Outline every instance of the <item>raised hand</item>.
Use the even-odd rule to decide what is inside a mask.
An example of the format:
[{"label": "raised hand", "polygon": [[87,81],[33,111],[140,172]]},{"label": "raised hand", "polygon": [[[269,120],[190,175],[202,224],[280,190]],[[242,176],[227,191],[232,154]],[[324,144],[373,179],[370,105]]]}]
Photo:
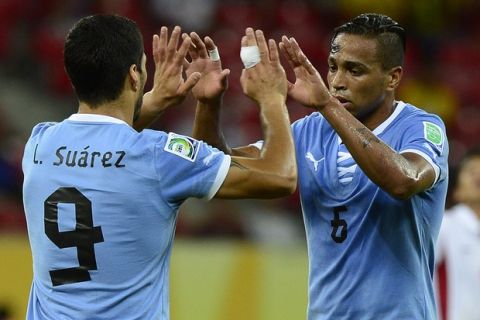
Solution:
[{"label": "raised hand", "polygon": [[287,84],[286,75],[284,70],[280,63],[278,50],[275,42],[271,39],[267,42],[262,31],[258,30],[255,31],[251,28],[247,28],[246,33],[241,42],[242,47],[253,46],[258,46],[260,57],[260,62],[253,66],[247,69],[243,69],[240,81],[245,94],[260,104],[272,98],[272,96],[280,96],[285,102],[287,93]]},{"label": "raised hand", "polygon": [[332,97],[321,76],[302,51],[295,39],[284,36],[279,44],[280,50],[285,57],[292,68],[296,78],[294,83],[288,82],[288,95],[302,104],[308,107],[318,109],[326,105]]},{"label": "raised hand", "polygon": [[170,39],[168,39],[168,27],[162,27],[160,31],[160,35],[153,35],[153,56],[155,64],[154,82],[152,90],[145,94],[143,108],[149,108],[160,112],[169,107],[180,103],[187,95],[195,84],[196,84],[202,75],[198,72],[192,72],[185,80],[182,75],[183,71],[183,64],[187,53],[191,45],[191,39],[187,36],[183,38],[179,48],[177,49],[180,40],[181,28],[176,26],[172,32]]},{"label": "raised hand", "polygon": [[[192,62],[184,61],[187,77],[196,72],[201,73],[201,77],[192,90],[192,94],[198,101],[206,104],[219,102],[228,87],[228,76],[231,70],[227,69],[222,69],[221,61],[220,59],[216,60],[215,57],[210,57],[208,52],[216,49],[216,45],[210,37],[205,37],[203,42],[196,32],[191,32],[190,36],[192,40],[192,44],[189,49],[189,55]],[[183,36],[184,40],[188,36],[184,34]]]}]

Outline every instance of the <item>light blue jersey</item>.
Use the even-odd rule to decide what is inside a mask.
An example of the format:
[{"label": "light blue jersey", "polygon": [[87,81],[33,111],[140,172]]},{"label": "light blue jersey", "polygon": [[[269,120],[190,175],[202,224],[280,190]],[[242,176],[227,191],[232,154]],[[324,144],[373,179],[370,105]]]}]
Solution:
[{"label": "light blue jersey", "polygon": [[179,205],[188,197],[209,198],[214,196],[225,178],[230,164],[230,157],[200,141],[184,136],[149,130],[138,133],[123,121],[105,116],[77,114],[60,123],[43,123],[36,126],[26,146],[23,160],[24,180],[23,196],[29,236],[33,259],[33,280],[26,319],[90,319],[169,319],[169,263]]},{"label": "light blue jersey", "polygon": [[357,165],[333,128],[319,113],[314,113],[292,124],[296,148],[301,200],[307,237],[309,260],[309,297],[308,320],[365,320],[436,319],[436,311],[432,281],[434,266],[434,246],[441,223],[447,190],[448,170],[447,160],[448,148],[444,125],[439,117],[427,113],[409,104],[398,102],[394,113],[382,124],[373,131],[376,136],[399,153],[411,152],[419,154],[433,166],[437,175],[435,183],[431,188],[404,201],[394,199],[369,179]]}]

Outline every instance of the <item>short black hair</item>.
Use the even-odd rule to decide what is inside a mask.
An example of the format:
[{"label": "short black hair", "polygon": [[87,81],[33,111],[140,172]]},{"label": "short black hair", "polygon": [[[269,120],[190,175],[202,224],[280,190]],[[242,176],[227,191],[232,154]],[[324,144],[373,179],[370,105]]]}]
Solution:
[{"label": "short black hair", "polygon": [[391,18],[385,15],[373,13],[366,13],[358,16],[346,23],[336,28],[335,28],[331,43],[332,44],[338,35],[342,33],[353,34],[374,38],[378,41],[378,54],[382,64],[382,67],[386,70],[398,66],[403,66],[405,50],[406,48],[406,38],[404,28]]},{"label": "short black hair", "polygon": [[65,68],[79,100],[87,103],[94,107],[100,104],[117,99],[122,91],[125,79],[132,64],[136,65],[141,73],[141,61],[144,51],[142,35],[136,23],[128,18],[115,15],[93,15],[80,19],[68,33],[64,47],[64,60]]}]

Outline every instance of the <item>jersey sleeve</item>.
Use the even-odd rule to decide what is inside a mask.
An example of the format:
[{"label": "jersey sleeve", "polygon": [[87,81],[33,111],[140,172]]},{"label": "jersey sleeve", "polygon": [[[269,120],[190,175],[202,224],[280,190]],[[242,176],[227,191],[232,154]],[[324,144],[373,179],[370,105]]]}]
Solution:
[{"label": "jersey sleeve", "polygon": [[50,127],[58,123],[54,122],[44,122],[38,124],[33,127],[31,134],[26,144],[25,145],[22,163],[22,167],[24,171],[24,173],[27,169],[29,161],[26,161],[26,159],[33,159],[33,155],[35,151],[35,148],[36,142],[43,133],[46,130]]},{"label": "jersey sleeve", "polygon": [[182,201],[190,197],[203,198],[209,200],[215,195],[222,184],[228,172],[231,160],[230,156],[216,149],[201,141],[196,140],[190,137],[173,133],[169,133],[167,137],[156,144],[155,148],[156,170],[163,188],[163,194],[169,201],[174,202]]},{"label": "jersey sleeve", "polygon": [[436,116],[428,114],[416,117],[414,121],[409,121],[409,126],[404,129],[404,139],[399,153],[415,153],[423,157],[434,168],[436,176],[434,184],[448,177],[448,143],[444,124],[440,118]]},{"label": "jersey sleeve", "polygon": [[32,132],[30,138],[31,139],[35,138],[40,135],[47,129],[57,124],[57,122],[41,122],[43,123],[39,123],[33,127]]},{"label": "jersey sleeve", "polygon": [[447,212],[446,215],[443,217],[441,226],[436,243],[435,244],[435,265],[440,265],[438,264],[442,263],[445,258],[445,256],[446,244],[448,240],[448,227],[449,221],[448,223],[449,217],[447,216]]}]

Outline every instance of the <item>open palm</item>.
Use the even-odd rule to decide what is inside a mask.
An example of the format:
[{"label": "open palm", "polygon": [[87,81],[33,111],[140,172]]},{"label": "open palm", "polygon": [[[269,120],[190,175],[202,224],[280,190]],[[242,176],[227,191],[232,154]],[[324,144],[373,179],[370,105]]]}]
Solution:
[{"label": "open palm", "polygon": [[231,71],[228,69],[222,69],[221,61],[219,60],[215,61],[210,58],[206,50],[214,50],[216,47],[213,41],[208,37],[205,38],[205,42],[204,43],[194,31],[190,35],[194,46],[190,46],[189,53],[192,62],[185,61],[187,77],[194,72],[198,72],[202,75],[200,79],[193,88],[192,91],[194,98],[201,102],[208,102],[220,99],[225,91],[228,87],[228,75]]},{"label": "open palm", "polygon": [[185,36],[177,51],[181,30],[177,25],[172,32],[170,40],[168,37],[168,27],[161,27],[160,36],[154,35],[152,44],[153,48],[153,54],[155,65],[154,81],[152,90],[146,93],[144,97],[144,104],[166,108],[172,105],[179,104],[187,95],[200,77],[199,73],[191,72],[185,80],[182,75],[183,66],[182,64],[191,44],[191,39]]},{"label": "open palm", "polygon": [[293,70],[296,78],[294,83],[288,83],[288,95],[295,100],[308,107],[317,109],[325,105],[330,100],[331,96],[321,76],[301,50],[296,41],[292,38],[288,39],[285,35],[279,45],[281,51],[286,58]]}]

